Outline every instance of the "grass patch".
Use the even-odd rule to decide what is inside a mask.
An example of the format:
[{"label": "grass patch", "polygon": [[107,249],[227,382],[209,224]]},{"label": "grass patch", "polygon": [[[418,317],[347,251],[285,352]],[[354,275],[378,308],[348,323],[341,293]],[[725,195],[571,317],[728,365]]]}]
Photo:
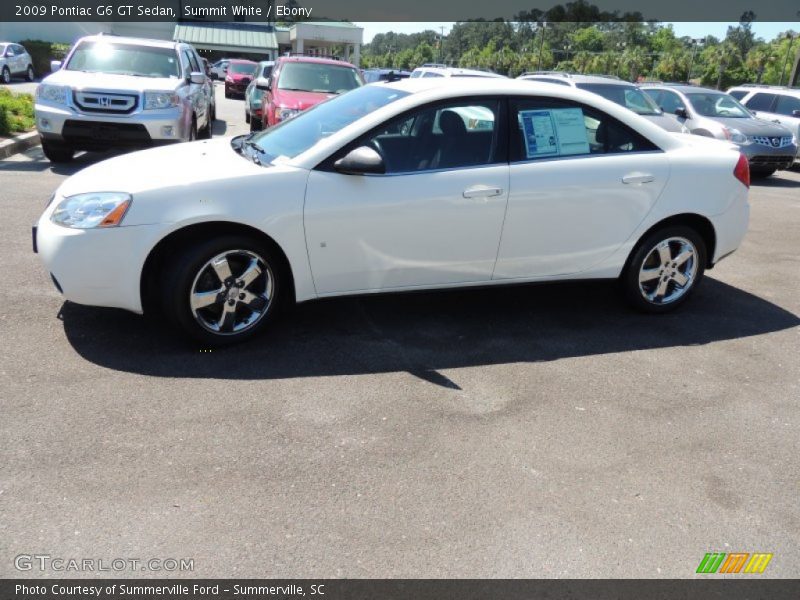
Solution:
[{"label": "grass patch", "polygon": [[34,100],[32,95],[28,94],[16,94],[6,89],[0,89],[0,135],[8,136],[14,133],[24,132],[33,129],[35,125],[34,112]]}]

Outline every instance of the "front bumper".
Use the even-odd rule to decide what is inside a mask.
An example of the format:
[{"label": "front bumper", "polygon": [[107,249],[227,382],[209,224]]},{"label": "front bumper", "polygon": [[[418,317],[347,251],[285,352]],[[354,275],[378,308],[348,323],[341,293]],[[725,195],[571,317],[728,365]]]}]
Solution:
[{"label": "front bumper", "polygon": [[50,211],[46,211],[34,228],[34,246],[57,288],[67,300],[86,305],[120,308],[138,313],[142,312],[140,285],[141,272],[148,252],[157,242],[163,232],[163,225],[146,225],[100,229],[72,229],[53,224],[49,219]]},{"label": "front bumper", "polygon": [[125,115],[85,114],[70,106],[57,106],[37,102],[35,106],[36,127],[43,139],[66,143],[78,150],[97,150],[118,147],[146,147],[163,143],[182,141],[188,137],[188,119],[184,118],[182,107],[164,110],[140,111]]},{"label": "front bumper", "polygon": [[781,148],[774,148],[761,144],[755,143],[751,143],[747,145],[740,146],[740,149],[747,158],[751,169],[777,169],[781,170],[791,168],[796,158],[798,150],[797,145],[792,145]]}]

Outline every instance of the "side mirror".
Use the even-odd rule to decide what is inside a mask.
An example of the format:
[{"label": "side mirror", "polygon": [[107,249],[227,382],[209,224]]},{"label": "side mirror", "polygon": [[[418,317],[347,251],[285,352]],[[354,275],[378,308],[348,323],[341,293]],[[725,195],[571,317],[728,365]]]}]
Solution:
[{"label": "side mirror", "polygon": [[360,175],[367,174],[384,174],[386,170],[384,160],[377,151],[368,146],[361,146],[354,149],[334,163],[334,167],[339,173]]},{"label": "side mirror", "polygon": [[189,76],[190,83],[195,84],[201,85],[205,84],[206,80],[206,75],[201,72],[192,72]]},{"label": "side mirror", "polygon": [[792,112],[792,116],[798,118],[800,118],[800,110],[793,110]]},{"label": "side mirror", "polygon": [[62,65],[62,61],[55,60],[51,60],[50,64],[50,68],[51,72],[55,72],[61,69]]},{"label": "side mirror", "polygon": [[685,107],[677,107],[674,112],[674,114],[680,118],[687,119],[689,118],[687,111]]}]

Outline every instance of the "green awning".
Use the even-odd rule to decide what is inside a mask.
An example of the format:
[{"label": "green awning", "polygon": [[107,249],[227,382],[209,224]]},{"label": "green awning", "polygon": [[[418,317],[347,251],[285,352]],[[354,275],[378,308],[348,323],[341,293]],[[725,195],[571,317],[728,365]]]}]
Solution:
[{"label": "green awning", "polygon": [[173,36],[173,40],[189,43],[200,49],[214,49],[218,48],[227,50],[238,49],[245,52],[255,52],[278,49],[277,39],[273,27],[241,23],[224,23],[190,24],[181,23],[176,25]]}]

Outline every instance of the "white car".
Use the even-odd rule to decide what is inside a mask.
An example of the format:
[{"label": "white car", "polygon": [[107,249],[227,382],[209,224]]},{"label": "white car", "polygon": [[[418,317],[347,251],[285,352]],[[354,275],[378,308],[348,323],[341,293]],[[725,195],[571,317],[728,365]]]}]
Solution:
[{"label": "white car", "polygon": [[414,69],[410,74],[410,78],[452,78],[465,77],[498,78],[505,78],[507,77],[492,72],[473,69],[451,67],[447,67],[443,65],[423,65]]},{"label": "white car", "polygon": [[12,77],[17,76],[24,77],[26,81],[33,81],[35,77],[31,56],[24,47],[19,44],[6,42],[0,42],[0,82],[7,84],[11,83]]},{"label": "white car", "polygon": [[664,312],[684,303],[709,267],[738,248],[747,230],[749,173],[746,159],[729,144],[697,136],[673,135],[626,109],[597,95],[571,88],[516,80],[457,79],[444,87],[427,78],[368,85],[337,96],[265,132],[144,151],[110,159],[80,171],[59,186],[33,232],[35,246],[59,290],[72,302],[134,311],[161,310],[184,331],[207,345],[241,340],[265,328],[282,304],[341,295],[578,279],[618,278],[629,300],[642,311]]}]

